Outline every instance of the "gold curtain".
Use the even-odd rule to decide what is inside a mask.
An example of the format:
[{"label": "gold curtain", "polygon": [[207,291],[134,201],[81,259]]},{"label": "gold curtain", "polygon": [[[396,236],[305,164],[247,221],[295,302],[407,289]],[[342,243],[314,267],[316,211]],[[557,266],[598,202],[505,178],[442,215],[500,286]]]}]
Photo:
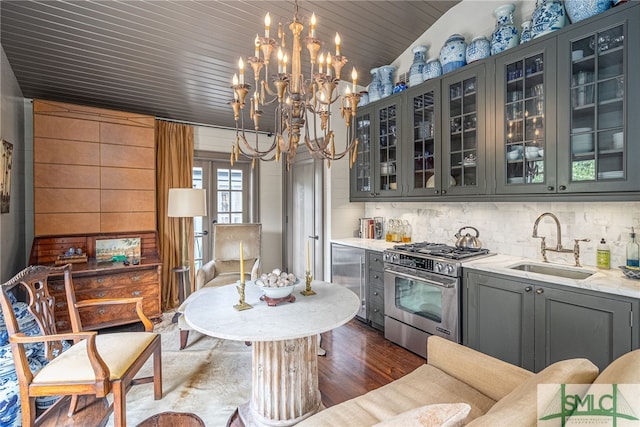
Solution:
[{"label": "gold curtain", "polygon": [[[194,152],[194,132],[192,126],[178,123],[156,120],[156,140],[157,150],[156,167],[157,219],[159,239],[160,257],[163,264],[162,277],[161,302],[163,311],[176,307],[179,303],[178,296],[178,276],[173,270],[181,265],[180,254],[180,235],[179,228],[180,218],[171,218],[167,217],[168,203],[168,189],[173,188],[192,188],[192,172]],[[193,260],[193,244],[194,238],[192,218],[188,218],[186,223],[189,234],[189,260]],[[194,283],[193,265],[191,265],[190,273],[190,283]]]}]

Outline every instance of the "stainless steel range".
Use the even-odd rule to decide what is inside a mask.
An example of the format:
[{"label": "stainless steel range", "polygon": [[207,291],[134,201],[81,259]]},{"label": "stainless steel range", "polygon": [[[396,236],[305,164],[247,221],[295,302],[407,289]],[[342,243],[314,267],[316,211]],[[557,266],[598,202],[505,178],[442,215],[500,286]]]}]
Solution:
[{"label": "stainless steel range", "polygon": [[493,255],[486,249],[463,249],[443,244],[422,242],[395,246],[393,249],[385,250],[383,257],[385,268],[384,278],[385,298],[385,337],[390,340],[426,358],[426,340],[429,335],[437,335],[460,343],[460,285],[462,273],[461,261]]}]

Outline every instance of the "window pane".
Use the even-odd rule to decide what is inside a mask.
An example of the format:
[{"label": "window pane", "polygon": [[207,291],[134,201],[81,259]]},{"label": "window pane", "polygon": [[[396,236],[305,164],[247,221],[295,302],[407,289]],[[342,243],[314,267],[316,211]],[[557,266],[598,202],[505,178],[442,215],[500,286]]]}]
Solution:
[{"label": "window pane", "polygon": [[218,223],[225,223],[223,224],[229,223],[230,219],[229,214],[218,214]]},{"label": "window pane", "polygon": [[229,212],[230,210],[229,198],[230,194],[229,192],[218,192],[218,212]]},{"label": "window pane", "polygon": [[233,191],[235,192],[231,192],[231,211],[236,212],[242,212],[242,192],[240,191]]},{"label": "window pane", "polygon": [[229,185],[229,170],[227,169],[217,169],[217,186],[218,190],[227,190],[230,188]]},{"label": "window pane", "polygon": [[235,223],[242,223],[243,221],[241,212],[236,214],[233,214],[231,215],[232,221],[230,222]]},{"label": "window pane", "polygon": [[242,181],[243,177],[242,170],[232,170],[231,173],[231,189],[234,190],[242,190]]},{"label": "window pane", "polygon": [[193,169],[192,182],[192,186],[193,188],[202,189],[203,187],[203,169],[200,167],[194,167]]}]

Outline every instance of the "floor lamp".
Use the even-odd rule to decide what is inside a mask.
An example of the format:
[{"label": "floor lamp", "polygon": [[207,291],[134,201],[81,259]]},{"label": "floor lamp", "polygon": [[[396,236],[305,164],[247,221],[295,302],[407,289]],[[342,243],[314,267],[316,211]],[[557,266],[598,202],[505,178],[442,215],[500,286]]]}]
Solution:
[{"label": "floor lamp", "polygon": [[199,217],[207,215],[206,200],[206,189],[182,188],[170,188],[168,194],[168,217],[176,217],[180,218],[179,228],[180,240],[180,258],[181,266],[172,270],[178,274],[179,280],[178,298],[181,304],[188,297],[191,288],[190,284],[189,273],[191,263],[189,257],[187,218]]}]

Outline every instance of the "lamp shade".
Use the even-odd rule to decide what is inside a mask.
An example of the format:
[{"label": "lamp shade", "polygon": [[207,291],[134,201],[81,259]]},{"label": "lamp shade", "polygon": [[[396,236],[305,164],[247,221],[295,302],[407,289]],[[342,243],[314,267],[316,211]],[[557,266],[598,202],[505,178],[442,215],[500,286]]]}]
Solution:
[{"label": "lamp shade", "polygon": [[206,216],[207,214],[206,201],[206,189],[181,188],[170,188],[168,195],[168,217],[193,217]]}]

